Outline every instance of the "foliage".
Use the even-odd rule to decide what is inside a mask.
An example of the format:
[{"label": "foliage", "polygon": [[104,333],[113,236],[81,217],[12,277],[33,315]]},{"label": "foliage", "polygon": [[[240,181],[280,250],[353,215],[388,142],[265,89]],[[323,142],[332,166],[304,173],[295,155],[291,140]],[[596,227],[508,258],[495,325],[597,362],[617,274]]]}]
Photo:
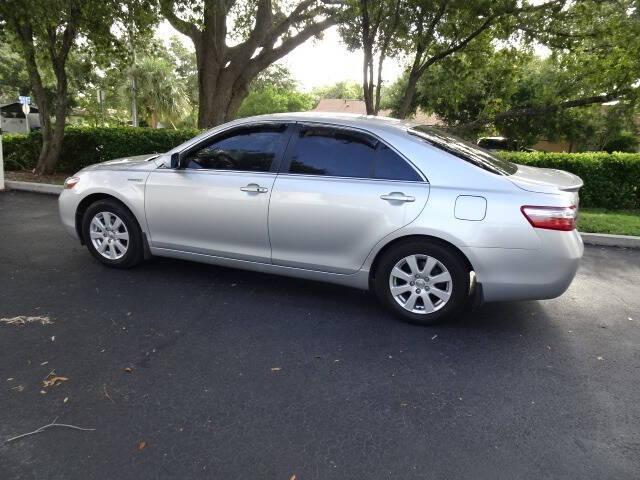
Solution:
[{"label": "foliage", "polygon": [[[88,2],[80,0],[4,0],[0,5],[0,34],[20,53],[29,76],[29,82],[38,106],[41,123],[42,146],[36,169],[38,174],[51,172],[58,162],[69,104],[69,71],[68,62],[73,52],[92,51],[96,58],[106,58],[123,55],[127,48],[117,32],[132,27],[148,28],[155,20],[152,5],[142,0],[106,0],[99,2]],[[55,95],[53,102],[47,90],[47,75],[53,73],[52,82]],[[53,115],[56,120],[54,125],[50,119]]]},{"label": "foliage", "polygon": [[[111,128],[96,127],[92,128],[67,127],[65,132],[60,161],[57,167],[58,171],[71,173],[92,164],[116,158],[142,154],[161,153],[169,150],[200,133],[198,129],[182,129],[178,130],[166,129],[133,128],[129,127]],[[3,136],[3,142],[5,166],[9,170],[33,169],[37,161],[42,139],[40,132],[33,132],[28,135],[13,134]]]},{"label": "foliage", "polygon": [[261,73],[251,85],[249,94],[243,101],[238,111],[237,117],[244,117],[263,114],[283,112],[304,111],[312,109],[315,103],[314,96],[299,91],[295,81],[285,67],[278,65],[274,65]]},{"label": "foliage", "polygon": [[26,95],[30,94],[29,78],[23,61],[18,52],[0,38],[0,100],[17,100],[18,95]]},{"label": "foliage", "polygon": [[138,61],[132,68],[130,74],[136,79],[136,96],[139,102],[141,113],[146,116],[147,122],[152,128],[157,128],[158,122],[162,121],[172,124],[187,115],[189,111],[189,100],[183,83],[176,73],[174,66],[167,58],[146,56]]},{"label": "foliage", "polygon": [[558,169],[567,171],[575,174],[582,178],[584,185],[580,191],[580,206],[613,209],[640,209],[640,153],[615,153],[611,154],[602,152],[582,153],[548,153],[500,152],[501,157],[512,162],[536,167]]},{"label": "foliage", "polygon": [[363,100],[363,91],[362,87],[359,83],[352,81],[339,81],[334,84],[318,87],[312,91],[313,95],[320,99],[332,99],[355,100]]}]

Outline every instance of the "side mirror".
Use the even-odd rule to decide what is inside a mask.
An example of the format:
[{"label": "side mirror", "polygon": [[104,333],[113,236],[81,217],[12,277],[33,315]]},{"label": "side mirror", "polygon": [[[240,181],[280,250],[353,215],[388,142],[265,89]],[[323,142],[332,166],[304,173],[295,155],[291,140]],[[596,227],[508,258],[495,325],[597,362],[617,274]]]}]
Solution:
[{"label": "side mirror", "polygon": [[182,169],[186,168],[187,160],[186,158],[180,156],[180,155],[181,154],[176,152],[171,155],[171,168],[174,169]]}]

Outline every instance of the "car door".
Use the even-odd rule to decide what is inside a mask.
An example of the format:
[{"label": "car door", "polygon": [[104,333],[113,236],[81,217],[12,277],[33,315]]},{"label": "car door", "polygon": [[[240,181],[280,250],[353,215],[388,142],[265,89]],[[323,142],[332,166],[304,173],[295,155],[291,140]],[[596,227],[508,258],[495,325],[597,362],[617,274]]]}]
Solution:
[{"label": "car door", "polygon": [[298,126],[292,135],[283,165],[273,187],[269,212],[269,226],[273,264],[338,273],[353,273],[360,269],[372,248],[384,237],[414,220],[425,206],[429,192],[429,185],[417,170],[394,150],[375,137],[363,132],[323,125],[305,124]]},{"label": "car door", "polygon": [[159,168],[148,177],[145,190],[145,210],[150,233],[150,242],[153,247],[253,261],[270,262],[270,248],[267,225],[269,201],[279,162],[285,149],[290,134],[288,125],[284,123],[245,125],[228,130],[203,141],[180,155],[186,156],[184,169]]}]

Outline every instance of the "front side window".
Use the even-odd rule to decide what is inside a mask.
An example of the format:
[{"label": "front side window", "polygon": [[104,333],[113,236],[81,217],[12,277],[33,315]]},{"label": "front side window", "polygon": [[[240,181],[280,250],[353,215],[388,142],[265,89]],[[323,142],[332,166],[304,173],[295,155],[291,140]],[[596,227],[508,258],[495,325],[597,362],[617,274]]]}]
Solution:
[{"label": "front side window", "polygon": [[285,146],[287,138],[286,133],[287,125],[262,125],[236,129],[229,133],[218,136],[209,143],[196,149],[188,154],[187,169],[194,169],[228,170],[258,172],[269,172],[274,161],[281,153]]}]

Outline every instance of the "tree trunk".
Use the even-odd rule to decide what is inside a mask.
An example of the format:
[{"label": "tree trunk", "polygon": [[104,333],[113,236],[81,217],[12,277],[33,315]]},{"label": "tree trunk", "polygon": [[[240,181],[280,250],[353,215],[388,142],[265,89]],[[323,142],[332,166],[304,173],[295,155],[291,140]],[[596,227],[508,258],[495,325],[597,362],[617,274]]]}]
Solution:
[{"label": "tree trunk", "polygon": [[404,119],[408,117],[412,112],[413,108],[413,104],[417,90],[417,83],[420,76],[414,75],[412,71],[409,76],[406,88],[403,95],[400,107],[397,113],[400,119]]},{"label": "tree trunk", "polygon": [[[43,131],[43,141],[40,156],[34,174],[39,175],[53,173],[58,162],[62,147],[64,136],[64,131],[66,122],[67,96],[66,76],[62,79],[62,85],[59,85],[55,117],[56,121],[53,129],[49,126],[49,134],[46,140]],[[50,125],[50,118],[48,122]]]},{"label": "tree trunk", "polygon": [[158,116],[156,111],[154,110],[152,110],[151,115],[151,128],[156,129],[158,128]]},{"label": "tree trunk", "polygon": [[211,128],[234,119],[242,102],[248,94],[248,86],[252,78],[245,79],[242,73],[238,73],[229,67],[225,68],[216,61],[213,55],[208,55],[207,51],[210,46],[205,44],[196,49],[198,64],[199,103],[198,122],[198,128]]}]

